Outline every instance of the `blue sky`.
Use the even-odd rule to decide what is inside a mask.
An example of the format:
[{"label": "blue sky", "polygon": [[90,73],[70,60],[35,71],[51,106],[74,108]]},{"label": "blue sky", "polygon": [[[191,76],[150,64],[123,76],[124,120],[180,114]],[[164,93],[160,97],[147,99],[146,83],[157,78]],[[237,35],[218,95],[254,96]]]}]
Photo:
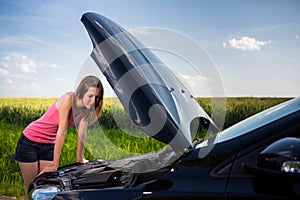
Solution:
[{"label": "blue sky", "polygon": [[77,76],[83,64],[92,50],[92,45],[84,27],[80,20],[83,13],[91,11],[101,14],[117,22],[127,29],[133,29],[147,27],[160,27],[177,31],[191,38],[203,47],[213,61],[222,79],[226,96],[266,96],[276,97],[287,96],[292,97],[300,95],[300,0],[253,0],[249,1],[243,0],[196,0],[192,1],[168,0],[117,0],[113,1],[103,0],[68,1],[34,0],[29,1],[21,0],[0,0],[0,97],[57,97],[68,91],[73,90]]}]

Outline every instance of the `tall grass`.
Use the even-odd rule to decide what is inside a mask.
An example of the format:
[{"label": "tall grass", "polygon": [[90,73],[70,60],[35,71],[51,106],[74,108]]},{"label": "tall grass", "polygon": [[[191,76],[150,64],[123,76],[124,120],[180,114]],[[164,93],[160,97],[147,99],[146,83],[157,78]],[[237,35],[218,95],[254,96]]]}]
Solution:
[{"label": "tall grass", "polygon": [[[238,97],[236,98],[226,98],[226,114],[225,123],[223,128],[226,128],[238,122],[255,114],[259,112],[286,101],[292,98],[265,98],[267,97],[262,98],[242,97]],[[197,100],[198,102],[208,114],[209,115],[211,115],[212,111],[211,105],[212,107],[211,99],[207,98],[198,98]]]},{"label": "tall grass", "polygon": [[8,196],[15,196],[20,197],[23,193],[24,189],[23,188],[23,181],[21,175],[20,170],[17,164],[13,158],[13,156],[15,149],[16,143],[21,132],[23,127],[13,124],[8,124],[2,121],[0,124],[0,142],[1,140],[0,149],[0,156],[1,160],[0,165],[0,194]]},{"label": "tall grass", "polygon": [[[40,117],[55,100],[55,98],[0,98],[0,156],[1,160],[0,165],[0,195],[20,197],[23,195],[23,183],[19,167],[13,157],[17,141],[24,128],[32,121]],[[119,104],[113,99],[106,98],[101,118],[99,120],[100,127],[91,127],[88,133],[86,150],[85,151],[85,157],[90,160],[100,158],[110,160],[118,159],[138,153],[144,153],[156,151],[165,145],[151,138],[142,136],[143,133],[139,132],[132,123],[128,123],[128,116],[121,108]],[[226,105],[226,116],[224,128],[225,128],[254,114],[275,105],[288,100],[288,98],[227,98]],[[75,128],[68,131],[62,153],[60,164],[63,165],[75,162],[76,156],[77,133]],[[211,99],[196,99],[199,103],[209,115],[212,113]],[[123,130],[133,130],[134,134],[130,135]],[[115,149],[112,151],[112,145]],[[123,129],[118,129],[119,126]]]}]

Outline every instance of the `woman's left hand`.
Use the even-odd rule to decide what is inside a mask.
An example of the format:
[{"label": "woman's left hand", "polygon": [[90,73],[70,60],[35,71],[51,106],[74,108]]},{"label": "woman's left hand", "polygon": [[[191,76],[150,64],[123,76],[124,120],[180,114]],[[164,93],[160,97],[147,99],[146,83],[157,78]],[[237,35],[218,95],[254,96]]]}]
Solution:
[{"label": "woman's left hand", "polygon": [[57,167],[50,165],[51,166],[46,166],[38,175],[38,176],[46,172],[56,172],[57,171]]},{"label": "woman's left hand", "polygon": [[76,161],[79,163],[84,164],[85,164],[89,162],[90,161],[84,158],[81,159]]}]

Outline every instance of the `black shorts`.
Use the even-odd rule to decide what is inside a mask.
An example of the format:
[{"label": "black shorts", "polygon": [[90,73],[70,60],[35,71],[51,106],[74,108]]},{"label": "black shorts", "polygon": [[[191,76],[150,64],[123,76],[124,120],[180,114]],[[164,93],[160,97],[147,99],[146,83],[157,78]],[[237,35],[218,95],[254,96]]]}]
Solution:
[{"label": "black shorts", "polygon": [[27,138],[22,134],[21,135],[17,144],[16,151],[14,157],[15,160],[22,162],[35,162],[39,160],[42,160],[53,161],[54,149],[54,144],[39,143],[32,141]]}]

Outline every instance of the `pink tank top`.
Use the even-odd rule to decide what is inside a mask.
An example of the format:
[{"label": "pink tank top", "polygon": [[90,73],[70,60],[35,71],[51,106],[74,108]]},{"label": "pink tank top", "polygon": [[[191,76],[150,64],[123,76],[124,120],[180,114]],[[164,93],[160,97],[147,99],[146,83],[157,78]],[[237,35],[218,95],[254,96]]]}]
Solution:
[{"label": "pink tank top", "polygon": [[[27,126],[23,132],[24,136],[31,140],[35,142],[42,143],[50,143],[54,144],[59,125],[59,112],[55,105],[56,105],[56,101],[55,101],[40,118],[35,121],[34,121]],[[80,119],[77,116],[75,120],[74,119],[72,109],[71,110],[68,119],[68,127],[74,127],[76,123],[77,124],[78,124]]]}]

